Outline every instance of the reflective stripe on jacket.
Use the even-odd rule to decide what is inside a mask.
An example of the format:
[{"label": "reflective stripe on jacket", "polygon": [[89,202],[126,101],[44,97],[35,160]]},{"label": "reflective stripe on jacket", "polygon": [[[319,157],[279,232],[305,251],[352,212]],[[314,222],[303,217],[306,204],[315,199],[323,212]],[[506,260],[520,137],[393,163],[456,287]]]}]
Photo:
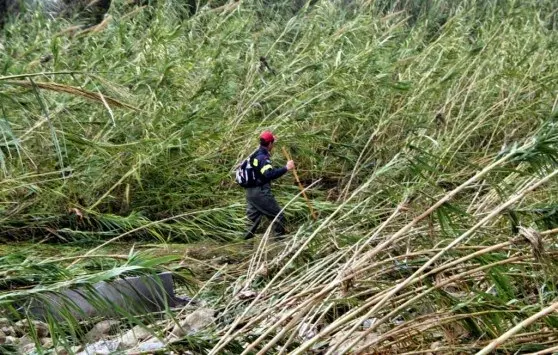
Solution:
[{"label": "reflective stripe on jacket", "polygon": [[251,164],[255,169],[257,177],[261,184],[262,185],[269,183],[272,180],[279,178],[287,172],[287,167],[273,168],[272,161],[271,161],[269,152],[266,147],[260,146],[260,148],[252,155],[251,160]]}]

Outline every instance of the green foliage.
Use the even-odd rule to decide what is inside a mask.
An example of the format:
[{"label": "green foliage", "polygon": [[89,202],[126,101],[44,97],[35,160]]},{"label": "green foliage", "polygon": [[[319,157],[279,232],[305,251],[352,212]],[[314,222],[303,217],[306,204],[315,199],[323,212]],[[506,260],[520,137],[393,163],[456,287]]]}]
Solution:
[{"label": "green foliage", "polygon": [[[312,222],[304,200],[290,201],[298,190],[288,175],[273,186],[290,222],[291,238],[278,255],[264,246],[251,260],[217,272],[202,291],[208,302],[222,311],[214,336],[184,337],[182,345],[202,353],[211,348],[238,353],[247,341],[257,350],[269,344],[300,352],[329,343],[332,336],[359,329],[363,316],[380,320],[389,329],[376,329],[375,351],[387,353],[424,350],[434,339],[460,350],[463,343],[475,350],[556,300],[553,271],[557,244],[541,234],[545,260],[533,259],[531,247],[517,234],[521,225],[543,230],[556,227],[555,201],[558,195],[555,177],[532,192],[525,188],[555,172],[558,155],[556,122],[557,42],[555,1],[520,2],[512,0],[464,1],[271,1],[212,2],[189,17],[187,5],[169,0],[134,10],[116,0],[109,13],[112,19],[104,30],[69,34],[68,23],[30,14],[3,26],[0,60],[0,110],[1,238],[6,241],[52,239],[58,242],[95,245],[109,241],[152,240],[157,242],[232,241],[244,229],[244,192],[233,184],[233,168],[255,148],[259,131],[272,128],[294,157],[300,178],[305,185],[321,179],[308,193],[321,218]],[[176,266],[176,257],[131,254],[120,259],[95,255],[96,247],[77,266],[20,252],[0,257],[0,302],[10,308],[22,297],[103,280]],[[236,300],[237,292],[250,286],[266,296],[253,302],[254,314],[282,315],[286,308],[284,298],[293,297],[289,307],[300,307],[300,322],[275,323],[263,318],[248,324],[242,313],[247,304]],[[525,329],[533,350],[550,344],[543,327],[555,327],[556,319],[549,316]],[[314,321],[329,332],[311,339],[300,338],[298,325]],[[89,100],[73,92],[43,89],[40,83],[55,83],[101,95]],[[459,237],[465,236],[420,273],[414,273]],[[524,337],[517,336],[504,351],[524,350]],[[406,285],[380,306],[381,297],[407,281]],[[504,247],[471,257],[474,252],[508,241]],[[501,204],[521,194],[521,199],[499,211]],[[273,158],[278,166],[285,162],[278,149]],[[278,324],[288,327],[261,335]],[[401,325],[390,321],[403,314]],[[338,281],[355,271],[352,280]],[[310,299],[323,290],[322,299]]]}]

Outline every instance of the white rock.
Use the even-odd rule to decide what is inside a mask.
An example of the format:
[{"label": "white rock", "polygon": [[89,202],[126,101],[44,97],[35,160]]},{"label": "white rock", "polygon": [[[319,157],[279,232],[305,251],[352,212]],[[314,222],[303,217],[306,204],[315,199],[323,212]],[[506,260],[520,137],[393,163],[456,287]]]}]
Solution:
[{"label": "white rock", "polygon": [[29,344],[33,344],[34,346],[34,341],[30,336],[26,335],[20,338],[19,337],[19,342],[20,346],[25,346]]},{"label": "white rock", "polygon": [[101,340],[91,344],[87,344],[86,348],[81,352],[77,355],[108,355],[114,353],[119,348],[120,344],[120,340]]},{"label": "white rock", "polygon": [[45,348],[49,348],[53,347],[53,342],[51,338],[47,337],[44,337],[40,339],[41,345]]},{"label": "white rock", "polygon": [[187,334],[192,334],[209,325],[214,322],[214,310],[207,308],[200,308],[187,316],[184,320],[179,322],[179,324],[175,325],[168,338],[172,340],[182,337]]},{"label": "white rock", "polygon": [[144,327],[138,325],[131,329],[122,336],[121,347],[127,349],[136,346],[139,342],[144,340],[151,335],[150,331]]},{"label": "white rock", "polygon": [[15,331],[13,327],[11,326],[3,326],[5,327],[1,327],[0,330],[7,336],[15,336]]},{"label": "white rock", "polygon": [[96,324],[85,336],[85,339],[90,342],[94,342],[104,338],[108,335],[115,332],[118,328],[120,322],[115,320],[106,320]]},{"label": "white rock", "polygon": [[441,347],[442,345],[443,344],[439,341],[436,341],[431,344],[430,349],[435,350]]},{"label": "white rock", "polygon": [[369,328],[376,323],[377,319],[378,318],[371,318],[363,321],[362,325],[364,329],[368,329]]},{"label": "white rock", "polygon": [[317,332],[317,328],[310,323],[303,322],[300,327],[298,332],[298,336],[304,340],[309,340],[316,336]]},{"label": "white rock", "polygon": [[36,348],[35,344],[31,343],[32,344],[27,344],[22,347],[22,352],[25,354],[35,354],[36,352]]},{"label": "white rock", "polygon": [[11,322],[6,318],[0,318],[0,328],[9,327],[11,326]]},{"label": "white rock", "polygon": [[139,344],[138,349],[143,352],[150,351],[155,351],[163,349],[166,345],[164,343],[156,339],[151,339],[150,341]]},{"label": "white rock", "polygon": [[194,332],[199,330],[213,323],[215,319],[214,317],[215,310],[208,308],[200,308],[191,314],[187,316],[185,320],[189,325]]},{"label": "white rock", "polygon": [[73,353],[74,354],[79,352],[82,351],[83,347],[82,345],[76,345],[71,347],[71,353]]},{"label": "white rock", "polygon": [[239,292],[237,296],[239,300],[245,300],[254,298],[258,295],[257,294],[255,291],[251,290],[244,290],[240,292]]},{"label": "white rock", "polygon": [[[431,350],[436,350],[441,347],[442,343],[438,341],[432,343],[430,347]],[[440,353],[435,351],[436,352],[427,352],[426,355],[434,355]]]}]

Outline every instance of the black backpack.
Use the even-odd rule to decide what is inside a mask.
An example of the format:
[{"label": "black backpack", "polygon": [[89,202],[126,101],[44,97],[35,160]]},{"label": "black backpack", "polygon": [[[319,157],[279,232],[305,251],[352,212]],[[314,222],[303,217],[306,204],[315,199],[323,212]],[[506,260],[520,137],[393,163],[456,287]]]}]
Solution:
[{"label": "black backpack", "polygon": [[244,188],[253,187],[257,186],[258,182],[256,175],[256,169],[252,166],[251,162],[254,158],[252,155],[242,162],[242,164],[237,168],[235,180],[237,184]]}]

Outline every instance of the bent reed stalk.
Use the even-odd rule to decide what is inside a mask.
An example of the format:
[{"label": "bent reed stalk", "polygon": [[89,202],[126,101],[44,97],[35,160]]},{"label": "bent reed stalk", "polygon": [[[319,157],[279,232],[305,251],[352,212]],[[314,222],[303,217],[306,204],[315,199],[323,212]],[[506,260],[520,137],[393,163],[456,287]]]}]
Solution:
[{"label": "bent reed stalk", "polygon": [[[172,270],[188,279],[187,294],[217,311],[214,324],[200,333],[166,345],[169,352],[301,354],[312,351],[330,354],[367,352],[406,353],[489,351],[547,353],[556,347],[554,306],[556,302],[556,216],[558,143],[556,85],[558,78],[556,2],[547,0],[517,5],[515,1],[378,1],[319,1],[311,2],[246,0],[232,6],[202,2],[194,15],[177,0],[137,7],[113,1],[107,22],[96,30],[72,36],[64,23],[28,13],[6,23],[2,31],[0,87],[0,163],[2,204],[0,260],[2,315],[14,313],[15,305],[24,297],[133,274]],[[273,189],[290,223],[291,239],[277,244],[269,240],[269,227],[255,251],[244,250],[238,240],[245,225],[244,192],[234,185],[230,169],[257,144],[257,133],[270,128],[281,137],[280,145],[297,157],[297,175],[320,218],[314,222],[297,186],[282,178]],[[50,325],[55,346],[80,343],[71,323]],[[170,317],[159,329],[162,337],[191,312],[193,303]],[[256,294],[247,301],[238,296],[244,289]],[[46,239],[43,247],[18,245]],[[273,160],[279,165],[286,159],[278,154]],[[56,258],[46,253],[56,247]],[[134,318],[131,325],[147,321]]]}]

